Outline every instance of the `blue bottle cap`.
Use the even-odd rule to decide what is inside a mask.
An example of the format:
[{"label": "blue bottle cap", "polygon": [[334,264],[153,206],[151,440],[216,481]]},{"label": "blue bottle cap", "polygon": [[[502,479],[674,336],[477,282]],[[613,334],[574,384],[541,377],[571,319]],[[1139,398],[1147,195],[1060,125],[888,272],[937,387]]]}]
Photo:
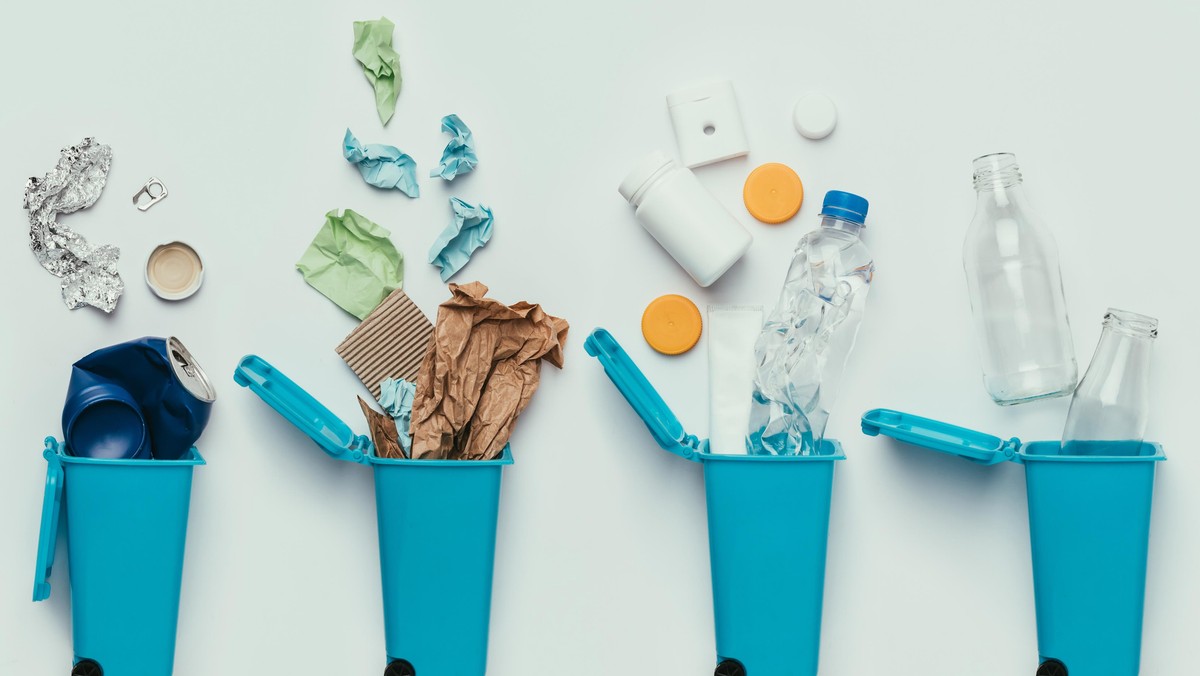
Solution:
[{"label": "blue bottle cap", "polygon": [[864,226],[869,204],[865,198],[848,192],[833,190],[826,193],[820,215],[835,217]]}]

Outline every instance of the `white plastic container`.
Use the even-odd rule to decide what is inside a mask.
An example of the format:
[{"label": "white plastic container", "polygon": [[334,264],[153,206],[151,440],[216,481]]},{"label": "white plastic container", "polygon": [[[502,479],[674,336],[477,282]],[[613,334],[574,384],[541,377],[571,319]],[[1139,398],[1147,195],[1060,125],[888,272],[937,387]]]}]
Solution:
[{"label": "white plastic container", "polygon": [[748,249],[753,237],[699,181],[693,173],[662,152],[655,152],[640,161],[619,186],[619,193],[634,206],[640,223],[701,287],[709,286],[728,270]]}]

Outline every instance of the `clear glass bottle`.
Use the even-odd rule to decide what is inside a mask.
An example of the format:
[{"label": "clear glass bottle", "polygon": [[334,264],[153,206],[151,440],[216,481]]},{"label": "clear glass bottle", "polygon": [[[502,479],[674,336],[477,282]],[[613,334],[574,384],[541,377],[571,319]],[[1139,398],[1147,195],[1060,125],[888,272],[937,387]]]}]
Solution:
[{"label": "clear glass bottle", "polygon": [[1088,369],[1073,397],[1063,436],[1063,453],[1074,455],[1136,455],[1143,440],[1149,413],[1149,373],[1151,349],[1157,334],[1157,320],[1147,316],[1110,308],[1105,316],[1101,337]]},{"label": "clear glass bottle", "polygon": [[1043,225],[1028,205],[1014,154],[1000,153],[978,157],[974,162],[974,186],[977,192],[977,208],[964,244],[964,262],[986,390],[997,404],[1006,405],[1069,394],[1076,386],[1078,372],[1061,279],[1057,249],[1052,233]]}]

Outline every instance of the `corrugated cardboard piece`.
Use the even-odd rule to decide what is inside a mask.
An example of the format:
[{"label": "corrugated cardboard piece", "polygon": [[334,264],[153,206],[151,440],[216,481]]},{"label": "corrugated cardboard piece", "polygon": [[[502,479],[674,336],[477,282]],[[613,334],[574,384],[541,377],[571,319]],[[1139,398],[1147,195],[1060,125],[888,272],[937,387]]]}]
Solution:
[{"label": "corrugated cardboard piece", "polygon": [[335,350],[377,399],[380,395],[380,383],[387,378],[401,379],[411,382],[415,382],[433,330],[433,324],[402,290],[398,289],[389,294]]}]

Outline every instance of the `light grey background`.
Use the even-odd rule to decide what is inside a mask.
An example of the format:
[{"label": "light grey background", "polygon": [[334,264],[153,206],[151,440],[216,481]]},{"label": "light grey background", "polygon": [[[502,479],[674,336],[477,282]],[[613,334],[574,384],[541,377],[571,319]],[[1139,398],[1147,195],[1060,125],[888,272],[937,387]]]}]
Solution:
[{"label": "light grey background", "polygon": [[[1027,440],[1057,437],[1066,414],[1065,399],[1005,410],[990,404],[980,384],[959,251],[973,208],[969,160],[988,151],[1013,151],[1021,162],[1032,203],[1057,234],[1079,359],[1087,365],[1108,305],[1159,316],[1150,436],[1165,443],[1170,459],[1158,474],[1146,601],[1143,674],[1196,674],[1198,467],[1193,432],[1200,320],[1195,311],[1196,114],[1197,4],[995,3],[613,2],[592,5],[558,2],[381,3],[97,2],[7,3],[0,14],[4,101],[0,108],[0,181],[6,234],[0,242],[4,438],[0,498],[0,674],[64,676],[72,657],[65,560],[60,559],[51,601],[29,603],[44,472],[40,439],[57,432],[70,362],[99,347],[146,334],[181,336],[216,381],[220,398],[200,446],[211,464],[196,471],[177,651],[176,674],[376,674],[385,657],[371,472],[329,459],[229,377],[242,354],[262,353],[362,430],[355,395],[366,392],[332,349],[357,322],[305,284],[292,267],[331,209],[353,208],[389,229],[407,257],[406,289],[431,316],[447,293],[424,255],[449,218],[448,196],[484,202],[496,210],[496,235],[457,279],[485,281],[499,300],[533,300],[572,322],[565,371],[544,368],[542,386],[511,440],[518,462],[504,474],[488,672],[497,676],[624,673],[693,676],[711,672],[714,651],[701,468],[660,451],[581,345],[589,329],[604,325],[619,337],[694,434],[707,431],[705,345],[675,359],[654,355],[638,336],[641,309],[660,293],[683,293],[699,303],[773,303],[795,242],[814,225],[821,195],[832,187],[859,192],[872,201],[866,238],[879,266],[862,335],[829,429],[847,448],[835,480],[821,658],[823,675],[1032,675],[1037,658],[1023,474],[1015,464],[985,468],[861,436],[857,417],[872,406],[896,407]],[[722,78],[734,80],[752,148],[751,155],[696,172],[756,237],[748,255],[713,288],[700,290],[637,225],[615,186],[637,159],[654,148],[676,151],[663,97],[675,88]],[[114,148],[107,191],[95,207],[66,220],[94,242],[120,244],[127,291],[115,315],[63,308],[56,283],[29,254],[20,194],[26,177],[50,170],[62,148],[92,134]],[[451,184],[423,179],[420,200],[367,187],[338,150],[347,125],[365,142],[397,144],[429,171],[445,143],[437,121],[455,111],[476,131],[481,162],[477,172]],[[405,80],[394,120],[381,129],[368,85],[351,55],[352,20],[393,18]],[[798,218],[779,227],[754,223],[740,203],[741,182],[752,167],[768,160],[789,163],[804,179],[808,198]],[[153,245],[176,239],[191,242],[205,259],[208,280],[197,297],[174,305],[153,298],[140,269]],[[790,125],[791,104],[809,89],[828,93],[842,113],[836,133],[820,143],[802,139]],[[152,174],[166,182],[171,196],[145,214],[128,200]],[[790,628],[762,626],[787,641]]]}]

